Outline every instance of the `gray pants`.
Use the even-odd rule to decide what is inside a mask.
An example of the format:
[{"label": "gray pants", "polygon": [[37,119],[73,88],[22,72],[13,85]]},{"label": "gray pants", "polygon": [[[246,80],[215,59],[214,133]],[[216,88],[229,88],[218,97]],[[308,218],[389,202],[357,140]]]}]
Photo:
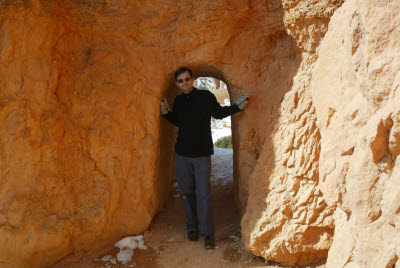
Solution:
[{"label": "gray pants", "polygon": [[[197,231],[199,225],[202,235],[214,235],[213,215],[212,211],[210,187],[211,163],[211,157],[209,156],[192,158],[179,155],[180,154],[175,154],[175,171],[180,194],[182,199],[187,220],[187,231]],[[197,215],[197,205],[198,206],[199,218]],[[196,206],[196,200],[197,198],[197,204]]]}]

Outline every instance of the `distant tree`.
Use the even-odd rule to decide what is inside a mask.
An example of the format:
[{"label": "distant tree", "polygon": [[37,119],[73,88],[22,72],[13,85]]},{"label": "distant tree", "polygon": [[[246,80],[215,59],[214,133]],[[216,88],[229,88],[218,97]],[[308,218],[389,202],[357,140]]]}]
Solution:
[{"label": "distant tree", "polygon": [[217,140],[214,144],[215,147],[222,148],[230,149],[234,148],[232,146],[232,137],[230,136],[226,136],[224,137],[223,137]]}]

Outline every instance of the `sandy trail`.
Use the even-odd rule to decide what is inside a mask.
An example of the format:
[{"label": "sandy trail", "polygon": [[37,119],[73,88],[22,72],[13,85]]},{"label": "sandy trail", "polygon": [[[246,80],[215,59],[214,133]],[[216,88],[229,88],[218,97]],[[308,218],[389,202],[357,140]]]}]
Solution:
[{"label": "sandy trail", "polygon": [[111,254],[114,258],[120,250],[112,245],[106,247],[93,249],[82,256],[74,256],[66,258],[52,267],[170,267],[277,267],[275,266],[266,266],[263,259],[246,252],[241,239],[240,230],[240,219],[239,212],[235,206],[232,188],[232,150],[215,148],[215,153],[212,157],[212,171],[211,186],[215,228],[216,248],[212,250],[203,249],[203,240],[201,236],[198,242],[189,242],[186,237],[185,216],[181,199],[177,196],[178,190],[175,186],[171,186],[171,194],[165,206],[154,219],[148,230],[144,234],[144,240],[148,250],[135,249],[131,261],[127,264],[104,262],[100,260],[103,256]]}]

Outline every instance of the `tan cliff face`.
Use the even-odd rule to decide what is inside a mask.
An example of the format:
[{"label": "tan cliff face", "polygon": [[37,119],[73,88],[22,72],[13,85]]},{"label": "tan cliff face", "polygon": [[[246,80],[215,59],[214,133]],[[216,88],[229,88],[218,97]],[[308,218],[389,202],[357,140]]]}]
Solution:
[{"label": "tan cliff face", "polygon": [[347,265],[357,265],[361,267],[392,267],[398,258],[400,251],[400,220],[399,156],[400,84],[400,47],[399,16],[400,5],[398,1],[346,1],[342,8],[335,13],[331,20],[329,30],[319,49],[319,57],[315,67],[311,84],[313,100],[315,104],[319,127],[321,131],[320,183],[324,198],[329,204],[337,206],[335,218],[335,237],[328,256],[329,267],[341,267]]},{"label": "tan cliff face", "polygon": [[[43,267],[52,264],[66,256],[124,236],[144,232],[166,199],[170,183],[174,180],[173,149],[176,130],[159,115],[159,100],[165,94],[170,103],[178,92],[173,80],[173,71],[182,64],[192,67],[196,77],[211,76],[227,83],[232,103],[242,93],[252,93],[245,112],[232,116],[234,151],[234,179],[237,204],[242,210],[242,233],[247,251],[285,265],[306,265],[328,258],[328,267],[368,267],[393,265],[399,255],[399,164],[396,157],[400,152],[399,119],[399,13],[400,5],[395,1],[266,1],[45,1],[27,1],[3,1],[0,6],[0,245],[0,264]],[[378,232],[380,240],[373,240]]]}]

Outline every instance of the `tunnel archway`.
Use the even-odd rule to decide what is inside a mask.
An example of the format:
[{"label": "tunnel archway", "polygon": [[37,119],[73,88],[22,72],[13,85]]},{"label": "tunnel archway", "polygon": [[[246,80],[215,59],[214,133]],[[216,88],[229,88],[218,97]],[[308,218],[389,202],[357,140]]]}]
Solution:
[{"label": "tunnel archway", "polygon": [[[229,93],[226,85],[223,81],[216,79],[212,77],[199,77],[194,80],[193,86],[201,90],[207,90],[211,92],[216,98],[218,103],[222,106],[229,106],[231,105]],[[231,128],[231,116],[221,119],[216,119],[211,116],[211,134],[214,146],[214,147],[225,148],[233,149],[231,139],[232,135]],[[221,139],[224,138],[224,143]]]},{"label": "tunnel archway", "polygon": [[[166,120],[161,117],[160,126],[160,149],[159,153],[160,157],[160,163],[159,168],[160,180],[162,187],[160,191],[165,201],[168,197],[168,193],[165,191],[175,178],[174,175],[174,146],[177,135],[177,128],[173,126]],[[225,77],[221,70],[213,66],[189,66],[193,72],[193,78],[196,79],[202,77],[209,77],[220,81],[225,85],[229,98],[231,104],[234,103],[233,90],[232,85]],[[180,92],[179,88],[176,86],[173,71],[167,77],[164,83],[165,87],[164,94],[167,98],[170,107],[172,107],[174,99]],[[235,115],[231,116],[231,130],[233,153],[233,192],[236,201],[237,199],[236,194],[237,192],[235,180],[235,174],[237,174],[237,165],[235,148],[238,148],[236,141],[237,141],[235,128],[236,124]],[[239,202],[235,201],[237,207]],[[213,143],[217,142],[213,139]]]},{"label": "tunnel archway", "polygon": [[[240,254],[245,254],[243,242],[241,239],[241,214],[236,198],[237,191],[234,177],[234,156],[236,151],[234,145],[232,149],[222,149],[218,148],[214,145],[214,153],[211,157],[211,176],[210,180],[211,188],[211,197],[213,209],[213,214],[215,230],[215,238],[217,245],[223,249],[225,253],[235,259],[240,258]],[[170,230],[171,236],[175,237],[184,235],[186,230],[184,209],[178,191],[177,184],[172,182],[175,181],[174,168],[174,147],[177,135],[177,128],[161,116],[160,127],[160,170],[159,174],[163,176],[160,180],[164,186],[163,189],[170,192],[164,192],[166,202],[164,207],[154,219],[153,223],[157,226],[164,224],[169,226]],[[193,78],[206,77],[220,80],[226,85],[226,89],[220,89],[226,91],[231,105],[237,96],[232,95],[233,90],[232,86],[217,68],[209,67],[198,68],[189,66],[193,71]],[[167,97],[170,108],[172,107],[174,99],[177,95],[182,93],[176,84],[172,73],[165,83],[165,90],[163,95]],[[231,127],[230,134],[235,140],[235,135],[234,124],[236,115],[231,116]],[[238,247],[242,248],[240,252],[236,252]],[[173,221],[170,215],[175,215]],[[217,141],[213,139],[214,143]]]}]

